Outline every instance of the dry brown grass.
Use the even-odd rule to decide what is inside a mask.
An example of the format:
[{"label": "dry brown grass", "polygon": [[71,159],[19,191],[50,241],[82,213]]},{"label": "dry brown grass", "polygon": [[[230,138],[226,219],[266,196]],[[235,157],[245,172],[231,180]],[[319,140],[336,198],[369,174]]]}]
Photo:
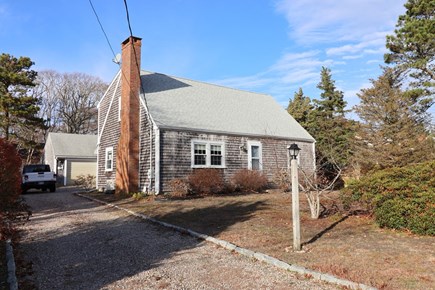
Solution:
[{"label": "dry brown grass", "polygon": [[[140,212],[158,219],[216,237],[255,251],[262,252],[287,262],[377,287],[383,289],[432,289],[435,284],[435,237],[424,237],[401,232],[379,229],[370,217],[362,216],[346,216],[337,214],[317,220],[310,219],[309,209],[305,199],[301,195],[301,240],[303,244],[303,253],[296,253],[288,250],[292,243],[291,199],[290,194],[277,191],[268,193],[256,194],[236,194],[172,200],[162,196],[135,201],[130,198],[116,200],[116,196],[100,194],[94,196]],[[334,199],[330,199],[327,206],[331,207]]]}]

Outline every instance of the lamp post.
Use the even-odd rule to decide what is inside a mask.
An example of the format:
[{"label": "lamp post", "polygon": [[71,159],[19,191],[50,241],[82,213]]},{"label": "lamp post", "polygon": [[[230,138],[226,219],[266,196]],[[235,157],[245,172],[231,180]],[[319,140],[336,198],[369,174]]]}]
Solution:
[{"label": "lamp post", "polygon": [[294,143],[288,146],[289,154],[291,161],[291,169],[292,191],[292,209],[293,231],[293,250],[297,251],[301,251],[300,232],[299,197],[298,168],[297,159],[300,149],[296,143]]}]

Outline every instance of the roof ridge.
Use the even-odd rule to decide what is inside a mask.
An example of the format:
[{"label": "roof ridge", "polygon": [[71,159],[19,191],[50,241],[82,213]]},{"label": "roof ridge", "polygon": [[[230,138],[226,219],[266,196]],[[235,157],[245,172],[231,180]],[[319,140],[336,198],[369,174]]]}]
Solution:
[{"label": "roof ridge", "polygon": [[143,70],[143,72],[159,74],[178,79],[185,80],[192,82],[200,83],[202,84],[209,85],[230,90],[238,91],[241,92],[245,92],[249,93],[264,96],[270,97],[274,98],[270,94],[262,93],[246,90],[230,87],[222,85],[199,80],[194,80],[189,78],[176,76],[163,73],[156,72],[147,70],[141,69],[141,73]]}]

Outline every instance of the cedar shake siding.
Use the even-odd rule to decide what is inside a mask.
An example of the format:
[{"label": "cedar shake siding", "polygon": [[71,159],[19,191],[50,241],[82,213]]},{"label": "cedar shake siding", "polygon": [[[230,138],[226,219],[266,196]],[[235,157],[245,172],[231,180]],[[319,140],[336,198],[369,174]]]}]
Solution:
[{"label": "cedar shake siding", "polygon": [[153,125],[150,121],[149,115],[144,107],[145,106],[141,106],[140,119],[140,144],[139,175],[140,189],[145,192],[151,192],[155,190],[155,185],[152,176],[154,172],[155,163],[154,152],[155,141],[153,137],[154,135],[154,130]]},{"label": "cedar shake siding", "polygon": [[106,171],[106,148],[113,147],[113,155],[116,156],[117,149],[120,132],[119,109],[119,100],[121,92],[120,89],[120,72],[112,82],[99,104],[98,109],[98,134],[99,138],[97,146],[98,150],[97,157],[98,162],[97,167],[97,185],[99,189],[114,190],[113,186],[115,185],[116,162],[116,158],[113,158],[113,167],[111,171]]},{"label": "cedar shake siding", "polygon": [[[169,182],[175,178],[186,178],[194,170],[192,167],[192,140],[223,142],[225,149],[225,165],[222,169],[225,180],[230,181],[232,176],[239,170],[248,168],[248,152],[243,148],[247,148],[248,142],[260,142],[262,149],[262,169],[270,181],[277,170],[288,168],[288,153],[287,146],[295,142],[291,140],[276,139],[260,137],[245,137],[226,135],[199,133],[184,131],[163,130],[160,134],[160,148],[161,174],[160,178],[161,182],[161,191],[165,192],[170,191]],[[313,143],[297,141],[298,146],[302,149],[300,153],[301,167],[306,170],[313,170],[314,160]]]}]

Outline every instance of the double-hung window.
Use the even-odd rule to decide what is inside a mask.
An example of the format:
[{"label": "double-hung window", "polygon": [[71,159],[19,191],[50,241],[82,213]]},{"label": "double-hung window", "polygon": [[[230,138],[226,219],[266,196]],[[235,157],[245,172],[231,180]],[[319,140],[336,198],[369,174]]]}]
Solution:
[{"label": "double-hung window", "polygon": [[105,151],[105,171],[112,171],[113,169],[113,147],[107,147]]},{"label": "double-hung window", "polygon": [[194,165],[199,166],[206,166],[207,164],[207,144],[205,143],[195,143],[193,144],[194,148]]},{"label": "double-hung window", "polygon": [[192,143],[192,168],[221,168],[225,167],[225,149],[224,142],[215,141],[193,140]]},{"label": "double-hung window", "polygon": [[262,145],[260,142],[256,141],[248,141],[248,169],[255,170],[262,170]]}]

